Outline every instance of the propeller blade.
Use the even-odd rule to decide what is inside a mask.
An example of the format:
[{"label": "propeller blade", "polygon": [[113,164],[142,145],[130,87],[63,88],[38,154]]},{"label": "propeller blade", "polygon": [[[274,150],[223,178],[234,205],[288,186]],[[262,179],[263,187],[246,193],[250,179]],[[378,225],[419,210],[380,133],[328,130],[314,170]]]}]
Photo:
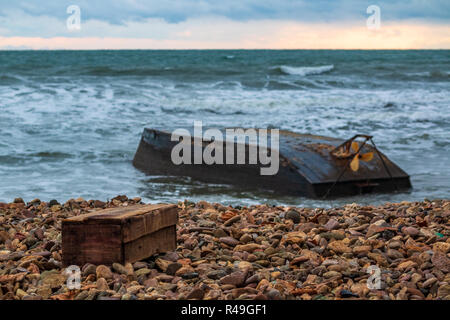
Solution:
[{"label": "propeller blade", "polygon": [[351,169],[355,172],[358,171],[359,167],[359,154],[357,154],[353,159],[350,164]]},{"label": "propeller blade", "polygon": [[372,160],[373,158],[373,152],[367,152],[369,153],[365,153],[361,155],[361,160],[367,162]]},{"label": "propeller blade", "polygon": [[357,142],[353,141],[351,145],[351,149],[355,152],[357,152],[359,148],[359,144]]}]

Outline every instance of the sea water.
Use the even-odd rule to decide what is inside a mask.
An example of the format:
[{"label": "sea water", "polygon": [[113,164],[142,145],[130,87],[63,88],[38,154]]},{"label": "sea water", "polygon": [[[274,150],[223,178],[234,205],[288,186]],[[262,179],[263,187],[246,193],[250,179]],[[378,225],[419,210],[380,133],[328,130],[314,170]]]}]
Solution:
[{"label": "sea water", "polygon": [[[419,200],[450,197],[450,50],[377,51],[303,50],[230,50],[154,51],[138,50],[134,51],[0,51],[0,201],[11,201],[18,196],[27,201],[37,198],[63,201],[79,197],[106,200],[120,194],[139,196],[149,202],[170,202],[188,199],[193,201],[202,200],[243,205],[262,203],[328,207],[345,203],[376,203]],[[324,201],[282,196],[269,191],[248,190],[235,186],[206,184],[186,178],[146,176],[131,165],[144,127],[164,128],[169,131],[185,127],[192,127],[195,119],[210,127],[249,127],[272,128],[343,138],[348,138],[358,133],[372,134],[379,149],[409,174],[414,188],[406,193],[367,195]]]}]

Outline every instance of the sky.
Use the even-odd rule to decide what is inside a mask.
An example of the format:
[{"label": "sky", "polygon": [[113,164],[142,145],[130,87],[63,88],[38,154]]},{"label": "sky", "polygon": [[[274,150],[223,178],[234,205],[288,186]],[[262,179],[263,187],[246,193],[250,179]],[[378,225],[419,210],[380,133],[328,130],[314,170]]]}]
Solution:
[{"label": "sky", "polygon": [[349,0],[345,1],[329,0],[279,0],[273,1],[255,0],[65,0],[0,0],[0,49],[235,49],[450,49],[450,0]]}]

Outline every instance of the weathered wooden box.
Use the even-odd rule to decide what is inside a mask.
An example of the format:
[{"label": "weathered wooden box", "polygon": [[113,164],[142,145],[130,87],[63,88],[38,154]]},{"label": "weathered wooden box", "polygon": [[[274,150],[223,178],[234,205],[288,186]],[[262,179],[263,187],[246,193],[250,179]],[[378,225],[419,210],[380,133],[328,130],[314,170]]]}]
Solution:
[{"label": "weathered wooden box", "polygon": [[172,251],[176,249],[176,225],[178,217],[177,205],[171,204],[155,204],[153,205],[136,205],[125,207],[113,208],[101,210],[63,220],[62,225],[62,257],[64,266],[73,265],[81,266],[86,263],[110,265],[115,262],[123,263],[139,261],[159,252]]}]

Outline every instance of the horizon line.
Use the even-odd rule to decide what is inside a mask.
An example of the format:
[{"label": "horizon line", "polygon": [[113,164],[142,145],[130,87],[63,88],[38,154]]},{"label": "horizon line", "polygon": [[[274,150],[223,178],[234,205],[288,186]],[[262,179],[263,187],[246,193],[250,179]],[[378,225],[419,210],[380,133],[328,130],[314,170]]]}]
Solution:
[{"label": "horizon line", "polygon": [[322,48],[318,49],[308,48],[153,48],[149,49],[133,48],[122,48],[118,49],[110,48],[88,49],[66,49],[62,48],[58,49],[12,49],[6,49],[0,48],[0,51],[188,51],[186,50],[193,51],[265,51],[269,50],[274,51],[325,51],[329,50],[344,51],[409,51],[413,50],[420,51],[429,51],[450,50],[450,48],[384,48],[380,49],[350,48]]}]

